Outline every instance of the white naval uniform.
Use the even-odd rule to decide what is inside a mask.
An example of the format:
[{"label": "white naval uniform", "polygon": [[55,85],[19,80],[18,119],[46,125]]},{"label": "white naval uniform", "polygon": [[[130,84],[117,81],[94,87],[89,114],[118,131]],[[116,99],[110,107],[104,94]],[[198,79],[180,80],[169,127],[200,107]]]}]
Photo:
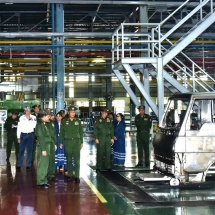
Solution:
[{"label": "white naval uniform", "polygon": [[24,154],[26,148],[27,154],[26,163],[26,167],[28,167],[28,169],[31,165],[32,157],[33,146],[34,138],[34,130],[36,126],[37,121],[36,116],[30,114],[30,118],[29,119],[24,115],[19,118],[19,122],[17,128],[17,138],[20,138],[20,146],[18,158],[17,163],[17,167],[21,167],[23,162]]},{"label": "white naval uniform", "polygon": [[29,133],[34,132],[34,130],[36,126],[37,120],[36,116],[30,114],[30,117],[29,120],[26,116],[26,115],[21,116],[19,119],[18,125],[17,128],[17,138],[20,138],[21,133]]}]

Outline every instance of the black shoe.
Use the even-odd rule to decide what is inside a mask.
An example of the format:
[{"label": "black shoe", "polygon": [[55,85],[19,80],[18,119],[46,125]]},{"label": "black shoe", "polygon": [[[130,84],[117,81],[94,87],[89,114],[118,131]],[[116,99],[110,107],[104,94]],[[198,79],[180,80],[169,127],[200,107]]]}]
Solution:
[{"label": "black shoe", "polygon": [[143,164],[139,164],[139,163],[134,167],[143,167]]},{"label": "black shoe", "polygon": [[80,178],[78,177],[75,178],[75,183],[80,183]]},{"label": "black shoe", "polygon": [[40,184],[42,185],[37,185],[38,188],[47,189],[50,187],[46,184]]},{"label": "black shoe", "polygon": [[20,169],[22,168],[17,166],[16,169],[18,171],[22,170]]},{"label": "black shoe", "polygon": [[48,183],[44,184],[47,185],[49,187],[53,186],[52,185]]},{"label": "black shoe", "polygon": [[26,167],[26,171],[29,172],[30,171],[30,167]]},{"label": "black shoe", "polygon": [[73,177],[67,176],[67,182],[73,182]]},{"label": "black shoe", "polygon": [[58,178],[54,176],[54,177],[47,178],[49,179],[47,180],[54,181],[58,181]]}]

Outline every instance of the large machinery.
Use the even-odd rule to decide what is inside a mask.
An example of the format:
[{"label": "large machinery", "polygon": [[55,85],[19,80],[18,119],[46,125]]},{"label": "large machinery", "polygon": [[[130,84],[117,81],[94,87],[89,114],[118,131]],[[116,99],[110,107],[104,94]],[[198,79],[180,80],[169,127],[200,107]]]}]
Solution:
[{"label": "large machinery", "polygon": [[178,94],[170,97],[158,129],[153,141],[155,160],[154,168],[159,172],[173,178],[176,185],[179,181],[186,182],[193,181],[204,182],[207,174],[212,169],[215,162],[215,93],[187,93],[185,94]]}]

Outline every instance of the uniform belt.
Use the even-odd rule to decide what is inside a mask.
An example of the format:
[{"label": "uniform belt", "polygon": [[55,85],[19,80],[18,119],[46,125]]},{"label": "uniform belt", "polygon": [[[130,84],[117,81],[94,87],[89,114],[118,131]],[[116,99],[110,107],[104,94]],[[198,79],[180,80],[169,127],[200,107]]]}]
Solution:
[{"label": "uniform belt", "polygon": [[81,139],[79,138],[70,138],[68,139],[65,140],[72,140]]},{"label": "uniform belt", "polygon": [[23,134],[31,134],[35,132],[27,132],[29,133],[20,132]]}]

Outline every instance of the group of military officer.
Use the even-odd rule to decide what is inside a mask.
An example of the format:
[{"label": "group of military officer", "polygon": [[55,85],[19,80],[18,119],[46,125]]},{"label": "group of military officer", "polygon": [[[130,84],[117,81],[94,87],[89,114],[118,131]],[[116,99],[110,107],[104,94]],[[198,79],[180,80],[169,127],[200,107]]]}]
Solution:
[{"label": "group of military officer", "polygon": [[[45,109],[40,111],[38,106],[34,106],[34,115],[30,114],[30,107],[25,107],[25,115],[21,116],[18,123],[17,113],[13,112],[11,117],[6,121],[5,126],[8,130],[8,134],[12,134],[13,129],[17,127],[17,143],[15,140],[17,163],[17,170],[20,170],[22,165],[25,148],[27,149],[26,171],[29,171],[35,156],[35,150],[34,145],[37,145],[37,183],[38,187],[45,188],[49,187],[48,179],[55,179],[55,152],[57,148],[56,141],[56,131],[54,126],[54,122],[50,118],[51,113],[49,109]],[[68,169],[68,175],[67,180],[70,181],[80,182],[80,151],[83,146],[83,130],[81,124],[81,120],[75,116],[76,107],[72,106],[68,108],[68,114],[62,121],[60,129],[60,148],[64,146]],[[111,171],[111,163],[110,158],[111,150],[111,146],[114,142],[114,130],[112,121],[108,117],[108,109],[104,108],[101,112],[101,116],[96,119],[94,126],[95,143],[97,144],[96,169],[98,172],[104,168],[109,171]],[[151,124],[152,124],[150,116],[145,113],[145,108],[142,104],[139,108],[139,113],[135,118],[135,124],[137,128],[137,138],[138,160],[136,167],[143,166],[143,150],[145,154],[145,165],[147,168],[150,164],[149,155],[149,139]],[[8,135],[7,157],[7,161],[9,160],[11,147],[14,137],[13,135]],[[73,165],[72,159],[74,159],[75,169],[75,175],[73,175]]]},{"label": "group of military officer", "polygon": [[[106,169],[107,171],[111,171],[111,155],[110,157],[111,151],[111,146],[114,142],[114,130],[112,121],[108,118],[108,114],[109,110],[105,108],[101,111],[101,116],[96,119],[94,126],[95,143],[97,144],[96,166],[96,170],[97,172],[103,169]],[[139,114],[135,116],[135,124],[137,128],[137,135],[136,135],[138,155],[138,162],[136,166],[137,167],[142,167],[143,165],[143,152],[144,150],[145,158],[145,167],[149,167],[150,163],[149,153],[149,149],[150,131],[152,123],[151,117],[147,114],[145,114],[145,106],[142,105],[138,107],[139,111]]]},{"label": "group of military officer", "polygon": [[[37,139],[37,152],[38,158],[37,156],[38,161],[37,168],[37,183],[38,187],[45,188],[45,189],[49,187],[48,179],[54,180],[56,179],[54,175],[55,171],[55,150],[57,149],[56,140],[56,132],[53,121],[50,122],[50,112],[47,110],[40,110],[40,122],[36,124],[35,132]],[[80,171],[80,151],[83,145],[83,131],[80,119],[75,117],[75,113],[76,109],[73,105],[68,108],[68,114],[62,121],[60,129],[60,149],[64,145],[68,171],[67,181],[75,181],[75,183],[80,183],[80,177],[79,179]],[[74,159],[75,169],[75,174],[73,174],[73,168],[72,159]]]}]

